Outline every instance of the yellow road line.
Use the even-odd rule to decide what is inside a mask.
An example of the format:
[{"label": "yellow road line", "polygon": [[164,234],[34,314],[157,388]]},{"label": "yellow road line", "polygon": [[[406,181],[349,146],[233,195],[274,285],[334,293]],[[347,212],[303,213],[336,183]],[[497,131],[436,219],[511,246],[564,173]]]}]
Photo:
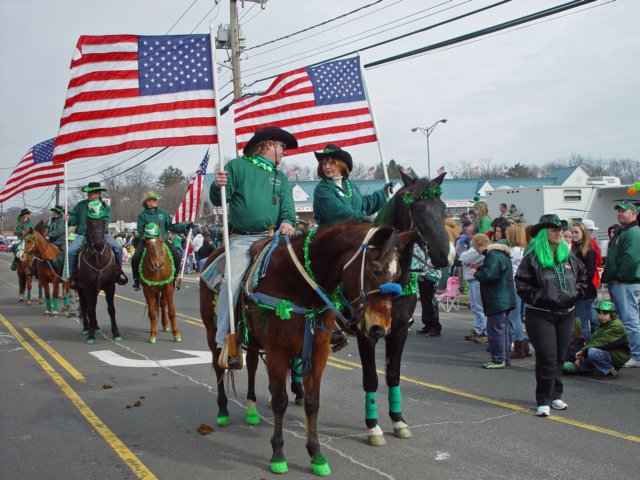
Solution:
[{"label": "yellow road line", "polygon": [[327,361],[326,365],[336,368],[344,370],[349,370],[347,371],[353,370],[351,367],[345,366],[331,362],[332,361]]},{"label": "yellow road line", "polygon": [[107,443],[125,463],[131,470],[137,478],[148,480],[157,478],[99,418],[73,389],[60,375],[25,339],[1,313],[0,320],[31,355],[45,372],[49,375],[56,384],[69,399],[94,429],[100,434]]},{"label": "yellow road line", "polygon": [[[402,381],[463,397],[498,406],[523,413],[534,415],[535,413],[532,409],[482,396],[456,389],[444,386],[421,381],[410,377],[400,376]],[[595,432],[638,443],[640,443],[640,436],[631,435],[579,421],[557,416],[546,417],[546,420],[550,420]],[[361,364],[333,357],[329,360],[355,367],[362,368]],[[386,373],[378,368],[376,372],[382,376]]]},{"label": "yellow road line", "polygon": [[78,371],[68,362],[54,349],[40,338],[34,331],[27,327],[23,327],[24,331],[37,343],[55,360],[74,378],[79,381],[85,381],[85,377]]}]

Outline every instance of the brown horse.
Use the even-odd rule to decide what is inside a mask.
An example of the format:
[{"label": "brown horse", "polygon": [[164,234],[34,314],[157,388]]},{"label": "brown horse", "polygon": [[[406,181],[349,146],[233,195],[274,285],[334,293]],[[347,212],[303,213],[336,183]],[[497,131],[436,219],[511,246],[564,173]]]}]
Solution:
[{"label": "brown horse", "polygon": [[[53,244],[49,243],[44,235],[34,228],[28,228],[23,231],[24,247],[22,253],[22,259],[32,256],[36,261],[36,268],[39,284],[43,288],[45,296],[45,315],[57,316],[59,312],[60,285],[64,283],[62,277],[64,264],[60,249]],[[50,288],[51,283],[53,286],[53,293]]]},{"label": "brown horse", "polygon": [[[363,223],[347,223],[327,227],[294,239],[286,247],[284,239],[273,251],[265,274],[260,276],[249,297],[258,301],[254,304],[241,294],[241,312],[246,321],[249,341],[247,345],[248,388],[246,421],[250,424],[259,423],[260,418],[255,406],[255,377],[261,349],[266,353],[272,409],[275,419],[272,440],[271,472],[284,474],[288,469],[283,448],[283,421],[288,402],[286,387],[289,367],[293,358],[302,357],[304,364],[303,381],[305,392],[304,401],[307,435],[306,444],[314,474],[324,476],[330,474],[329,464],[321,453],[317,429],[321,380],[329,353],[331,332],[335,327],[335,297],[340,294],[342,302],[349,303],[355,311],[353,327],[367,335],[378,338],[385,336],[391,327],[391,312],[392,292],[400,294],[400,286],[394,283],[400,272],[398,262],[399,254],[414,237],[414,232],[396,233],[390,228],[374,229],[372,225]],[[215,340],[216,328],[214,293],[200,280],[200,312],[207,331],[207,340],[214,357],[213,364],[218,381],[218,425],[230,424],[223,378],[224,370],[219,367]],[[223,252],[219,249],[207,261],[207,266]],[[331,299],[326,304],[320,295],[326,293]]]},{"label": "brown horse", "polygon": [[176,314],[174,304],[174,281],[176,270],[172,256],[162,237],[153,238],[145,238],[145,245],[140,264],[141,273],[140,277],[147,304],[151,330],[149,339],[149,343],[156,343],[158,334],[157,325],[158,309],[161,311],[163,331],[169,331],[168,325],[170,320],[172,333],[175,342],[182,342],[181,335],[176,322]]},{"label": "brown horse", "polygon": [[20,250],[17,264],[17,272],[19,283],[19,302],[25,302],[25,294],[26,296],[26,305],[32,305],[32,292],[31,294],[33,279],[32,271],[34,259],[32,255],[28,255],[23,259],[21,259]]}]

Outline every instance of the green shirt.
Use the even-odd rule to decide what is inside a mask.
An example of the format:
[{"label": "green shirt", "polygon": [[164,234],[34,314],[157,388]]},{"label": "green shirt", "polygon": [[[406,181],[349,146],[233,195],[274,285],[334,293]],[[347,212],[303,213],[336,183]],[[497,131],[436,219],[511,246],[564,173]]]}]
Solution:
[{"label": "green shirt", "polygon": [[[85,235],[86,229],[86,225],[88,214],[88,206],[89,200],[87,199],[83,199],[77,204],[70,213],[68,222],[69,226],[76,226],[76,235]],[[106,213],[104,217],[105,227],[105,233],[107,231],[111,216],[111,211],[110,206],[100,199],[106,209]]]},{"label": "green shirt", "polygon": [[[241,157],[233,159],[224,166],[227,173],[226,197],[229,204],[229,211],[228,216],[230,227],[247,232],[261,232],[266,231],[272,226],[278,227],[282,222],[295,226],[296,216],[292,190],[286,175],[275,168],[274,164],[262,156],[256,155],[250,157]],[[221,206],[221,190],[213,183],[210,189],[210,199],[214,205]]]},{"label": "green shirt", "polygon": [[489,216],[485,215],[479,219],[477,227],[477,232],[480,233],[484,234],[491,229],[491,219]]},{"label": "green shirt", "polygon": [[144,234],[145,224],[154,223],[158,225],[162,236],[165,241],[168,239],[168,231],[176,233],[186,233],[186,230],[190,222],[185,222],[174,224],[171,223],[173,216],[161,208],[157,207],[152,209],[146,208],[139,213],[137,220],[137,228],[138,234],[142,236]]},{"label": "green shirt", "polygon": [[368,195],[362,195],[355,183],[348,179],[343,179],[343,188],[338,187],[334,180],[322,179],[316,187],[314,193],[313,209],[315,219],[319,227],[349,220],[363,221],[366,217],[375,213],[386,203],[387,199],[386,195],[382,189]]}]

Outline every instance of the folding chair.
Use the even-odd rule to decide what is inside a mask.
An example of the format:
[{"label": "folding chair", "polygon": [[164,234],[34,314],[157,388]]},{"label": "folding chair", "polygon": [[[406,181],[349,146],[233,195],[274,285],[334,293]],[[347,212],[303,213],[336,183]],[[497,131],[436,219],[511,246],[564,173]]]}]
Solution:
[{"label": "folding chair", "polygon": [[435,295],[440,305],[446,313],[454,309],[459,312],[459,299],[460,281],[460,277],[456,276],[453,276],[448,278],[446,285],[446,289],[441,293]]}]

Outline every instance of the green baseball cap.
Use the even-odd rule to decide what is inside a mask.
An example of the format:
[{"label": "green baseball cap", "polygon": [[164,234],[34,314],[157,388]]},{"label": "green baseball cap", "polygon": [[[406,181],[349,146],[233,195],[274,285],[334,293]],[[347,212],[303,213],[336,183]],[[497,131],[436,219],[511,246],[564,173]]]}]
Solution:
[{"label": "green baseball cap", "polygon": [[630,210],[636,213],[638,209],[636,205],[635,205],[629,201],[624,201],[620,203],[616,205],[615,205],[614,209],[618,210],[619,209],[626,210]]},{"label": "green baseball cap", "polygon": [[615,305],[610,301],[604,301],[604,300],[599,302],[597,306],[595,307],[596,311],[608,312],[613,313],[615,312]]},{"label": "green baseball cap", "polygon": [[97,200],[89,202],[88,207],[88,217],[94,219],[98,219],[103,218],[106,214],[106,209],[101,201]]},{"label": "green baseball cap", "polygon": [[148,223],[145,228],[144,235],[145,237],[153,239],[158,237],[160,234],[160,229],[158,225],[154,223]]}]

